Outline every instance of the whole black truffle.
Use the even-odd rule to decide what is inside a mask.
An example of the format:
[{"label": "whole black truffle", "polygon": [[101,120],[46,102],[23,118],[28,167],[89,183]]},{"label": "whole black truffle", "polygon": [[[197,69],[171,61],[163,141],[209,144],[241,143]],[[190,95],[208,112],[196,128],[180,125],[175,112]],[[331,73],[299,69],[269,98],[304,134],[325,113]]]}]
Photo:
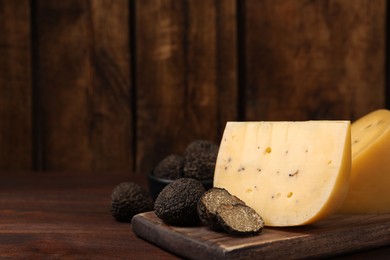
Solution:
[{"label": "whole black truffle", "polygon": [[138,184],[130,182],[124,182],[115,187],[112,192],[111,197],[111,212],[113,216],[117,221],[126,222],[131,222],[132,217],[137,214],[140,213],[153,210],[153,200],[148,192]]},{"label": "whole black truffle", "polygon": [[198,201],[205,191],[203,185],[197,180],[189,178],[181,178],[167,185],[159,194],[154,204],[155,214],[167,224],[182,226],[189,226],[198,224],[200,221],[197,212],[197,205]]},{"label": "whole black truffle", "polygon": [[179,155],[173,155],[173,154],[166,157],[157,164],[153,171],[153,175],[157,177],[171,180],[175,180],[183,176],[184,168],[184,157]]},{"label": "whole black truffle", "polygon": [[209,141],[205,140],[197,140],[190,143],[186,148],[184,154],[184,177],[194,178],[199,180],[212,179],[214,175],[214,173],[219,147],[213,143]]}]

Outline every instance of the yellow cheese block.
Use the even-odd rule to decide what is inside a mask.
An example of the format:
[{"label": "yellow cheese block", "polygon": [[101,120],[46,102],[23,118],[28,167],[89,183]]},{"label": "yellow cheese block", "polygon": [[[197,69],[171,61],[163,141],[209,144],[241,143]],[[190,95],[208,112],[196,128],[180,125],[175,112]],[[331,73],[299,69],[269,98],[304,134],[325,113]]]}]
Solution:
[{"label": "yellow cheese block", "polygon": [[340,210],[343,213],[390,213],[390,111],[382,109],[373,112],[355,121],[351,126],[352,150],[352,164],[350,188],[345,201]]},{"label": "yellow cheese block", "polygon": [[214,186],[224,188],[253,208],[262,216],[267,226],[294,226],[312,223],[325,217],[337,210],[345,197],[349,183],[351,160],[351,146],[350,121],[307,121],[303,122],[227,122],[221,142],[214,175]]}]

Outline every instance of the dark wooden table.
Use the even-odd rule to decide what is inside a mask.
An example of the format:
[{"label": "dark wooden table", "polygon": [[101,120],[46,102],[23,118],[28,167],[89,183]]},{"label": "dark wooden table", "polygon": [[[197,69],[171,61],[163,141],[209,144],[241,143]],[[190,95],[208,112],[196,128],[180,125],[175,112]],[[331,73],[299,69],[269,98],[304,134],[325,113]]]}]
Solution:
[{"label": "dark wooden table", "polygon": [[139,259],[170,259],[177,257],[139,238],[132,233],[130,224],[116,222],[109,213],[111,189],[121,182],[131,180],[146,186],[146,177],[120,174],[93,175],[51,172],[43,173],[29,172],[31,173],[2,173],[0,179],[0,257],[15,257],[28,259],[45,257],[73,259],[86,258],[100,259],[124,258],[129,259],[135,256]]},{"label": "dark wooden table", "polygon": [[[24,173],[0,173],[0,258],[7,257],[29,259],[33,258],[90,259],[110,259],[114,258],[129,259],[178,259],[179,257],[139,238],[131,232],[131,224],[115,222],[109,211],[111,189],[122,181],[134,181],[146,187],[146,176],[119,173],[105,174],[64,173],[52,172],[26,172]],[[371,257],[386,259],[390,254],[390,248],[382,248],[342,257],[349,259],[364,259]]]}]

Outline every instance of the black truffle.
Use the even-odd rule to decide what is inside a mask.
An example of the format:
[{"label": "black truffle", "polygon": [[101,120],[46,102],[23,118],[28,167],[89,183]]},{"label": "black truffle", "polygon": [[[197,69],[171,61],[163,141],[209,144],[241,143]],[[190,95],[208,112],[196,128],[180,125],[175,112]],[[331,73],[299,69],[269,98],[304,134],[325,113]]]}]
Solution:
[{"label": "black truffle", "polygon": [[154,206],[155,214],[165,222],[168,224],[180,226],[190,226],[198,224],[200,221],[197,212],[197,203],[205,191],[203,185],[197,180],[189,178],[181,178],[169,184],[161,191],[156,200]]},{"label": "black truffle", "polygon": [[138,184],[130,182],[124,182],[115,187],[112,192],[111,197],[111,212],[113,216],[117,221],[124,222],[131,222],[132,217],[137,214],[140,213],[153,210],[153,200],[148,192]]},{"label": "black truffle", "polygon": [[231,205],[221,204],[223,205],[219,206],[216,212],[217,220],[218,222],[226,232],[235,235],[245,236],[250,235],[255,235],[261,232],[264,226],[264,222],[260,215],[253,209],[251,207],[239,204]]},{"label": "black truffle", "polygon": [[153,175],[157,177],[171,180],[175,180],[183,176],[184,168],[184,157],[179,155],[169,155],[159,162],[153,171]]},{"label": "black truffle", "polygon": [[184,154],[184,177],[194,178],[199,180],[212,179],[214,174],[215,166],[219,148],[218,146],[211,142],[206,140],[197,140],[190,143],[186,148]]},{"label": "black truffle", "polygon": [[214,187],[205,192],[200,199],[198,203],[198,207],[197,208],[199,217],[204,224],[212,229],[216,230],[220,230],[223,228],[220,224],[217,218],[217,209],[222,205],[245,205],[245,203],[237,197],[230,194],[227,190],[222,188]]}]

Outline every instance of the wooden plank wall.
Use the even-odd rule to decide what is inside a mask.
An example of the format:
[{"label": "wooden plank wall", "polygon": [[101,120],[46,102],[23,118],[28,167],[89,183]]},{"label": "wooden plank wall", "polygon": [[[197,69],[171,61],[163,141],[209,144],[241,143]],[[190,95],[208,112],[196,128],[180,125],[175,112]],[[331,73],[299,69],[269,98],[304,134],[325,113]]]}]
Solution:
[{"label": "wooden plank wall", "polygon": [[162,158],[171,153],[181,153],[187,144],[194,139],[207,139],[218,143],[227,120],[266,120],[355,119],[375,109],[389,107],[389,85],[386,79],[386,46],[387,0],[328,0],[320,1],[298,0],[214,0],[62,0],[0,0],[0,171],[70,171],[103,173],[117,171],[132,174],[146,174]]}]

